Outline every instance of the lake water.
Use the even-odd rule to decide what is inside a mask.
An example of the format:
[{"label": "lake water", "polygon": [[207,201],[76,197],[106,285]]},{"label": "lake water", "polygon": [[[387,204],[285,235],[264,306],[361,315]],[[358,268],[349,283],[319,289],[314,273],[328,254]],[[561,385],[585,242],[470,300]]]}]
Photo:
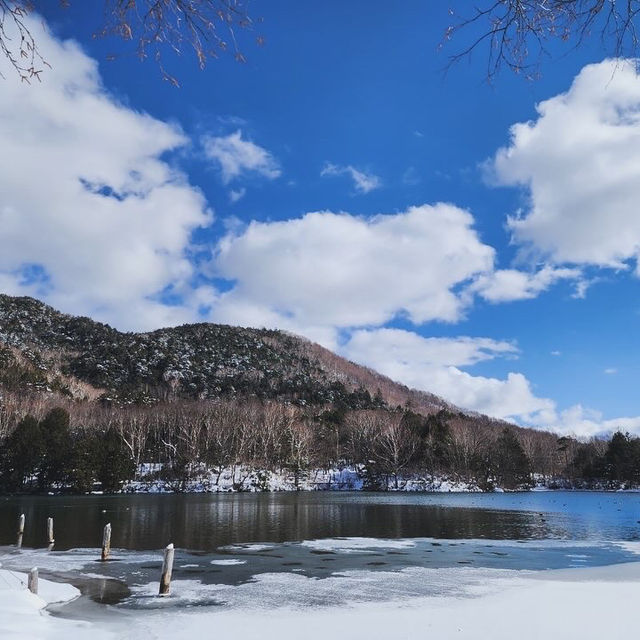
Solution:
[{"label": "lake water", "polygon": [[[239,606],[250,598],[275,607],[284,600],[288,605],[333,604],[344,601],[346,592],[351,600],[374,600],[395,591],[403,597],[456,589],[460,579],[452,571],[433,573],[434,569],[460,570],[474,568],[491,571],[534,570],[608,565],[638,560],[632,542],[640,540],[640,493],[537,492],[502,494],[312,493],[298,493],[13,497],[0,498],[0,561],[6,569],[26,570],[37,565],[43,575],[75,583],[86,596],[63,608],[64,615],[74,615],[91,605],[94,618],[100,603],[117,604],[120,610],[174,606]],[[162,558],[161,548],[171,542],[176,546],[172,600],[155,599]],[[98,561],[103,525],[112,523],[113,559],[105,564]],[[27,515],[22,550],[14,548],[18,514]],[[46,518],[55,518],[55,549],[46,550]]]}]

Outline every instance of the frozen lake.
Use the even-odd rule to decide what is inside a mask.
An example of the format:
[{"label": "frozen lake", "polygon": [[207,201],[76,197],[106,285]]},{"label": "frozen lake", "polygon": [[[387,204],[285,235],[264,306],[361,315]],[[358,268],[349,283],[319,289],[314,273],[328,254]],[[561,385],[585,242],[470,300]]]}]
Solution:
[{"label": "frozen lake", "polygon": [[[506,494],[393,494],[312,492],[308,493],[15,497],[0,498],[0,561],[5,569],[24,571],[38,565],[42,576],[72,583],[81,589],[84,596],[58,610],[58,616],[98,619],[107,612],[125,617],[135,610],[199,607],[232,609],[325,606],[436,596],[459,595],[491,578],[500,578],[515,572],[613,565],[637,560],[634,542],[640,540],[640,493],[537,492]],[[177,546],[171,597],[163,600],[156,596],[162,558],[160,549],[171,541]],[[106,522],[113,524],[112,560],[104,564],[98,560],[102,529]],[[27,525],[21,551],[14,548],[17,517],[25,512]],[[53,551],[46,550],[45,523],[48,516],[54,517],[56,545]]]}]

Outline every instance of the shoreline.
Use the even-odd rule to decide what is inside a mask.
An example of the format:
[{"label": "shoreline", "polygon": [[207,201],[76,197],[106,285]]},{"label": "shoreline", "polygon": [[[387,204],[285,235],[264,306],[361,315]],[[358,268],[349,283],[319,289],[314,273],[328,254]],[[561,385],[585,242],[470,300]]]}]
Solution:
[{"label": "shoreline", "polygon": [[533,477],[534,485],[507,488],[492,484],[490,488],[482,488],[476,480],[433,474],[410,474],[396,478],[387,476],[379,478],[378,484],[374,485],[367,481],[362,469],[356,466],[324,469],[319,468],[296,474],[286,470],[273,470],[239,465],[216,470],[202,469],[191,477],[174,479],[161,478],[162,464],[145,463],[140,465],[136,479],[124,481],[121,491],[106,493],[99,489],[83,493],[74,493],[65,488],[40,493],[0,494],[0,496],[79,495],[177,494],[208,493],[338,492],[413,493],[504,493],[554,491],[625,493],[640,492],[640,487],[629,488],[617,486],[598,485],[587,487],[574,485],[567,479],[558,478],[551,480]]}]

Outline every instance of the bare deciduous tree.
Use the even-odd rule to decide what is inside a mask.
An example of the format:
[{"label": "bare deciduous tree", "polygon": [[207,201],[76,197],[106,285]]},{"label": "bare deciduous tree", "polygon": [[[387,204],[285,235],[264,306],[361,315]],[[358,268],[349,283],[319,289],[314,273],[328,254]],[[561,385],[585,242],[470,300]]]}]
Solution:
[{"label": "bare deciduous tree", "polygon": [[[247,10],[247,0],[104,0],[103,19],[92,35],[97,38],[114,37],[130,45],[127,49],[141,59],[151,58],[159,65],[163,78],[178,86],[178,80],[167,71],[163,63],[163,53],[168,50],[179,55],[191,49],[201,69],[208,61],[226,53],[233,55],[237,61],[244,62],[245,56],[240,47],[239,34],[253,29],[254,23]],[[0,0],[0,50],[23,81],[37,80],[48,65],[45,52],[41,51],[28,16],[39,8],[37,0]],[[61,8],[67,8],[74,0],[58,0]],[[263,44],[262,36],[256,36],[256,43]],[[114,58],[122,54],[114,54],[109,57]]]},{"label": "bare deciduous tree", "polygon": [[534,79],[537,75],[541,58],[552,54],[551,50],[560,45],[576,48],[595,38],[600,41],[604,55],[615,58],[636,58],[638,50],[638,22],[640,11],[640,0],[485,0],[474,5],[469,5],[469,11],[458,13],[451,9],[452,23],[446,30],[444,41],[453,40],[460,43],[466,35],[467,39],[451,58],[452,63],[468,57],[474,52],[482,48],[482,56],[486,55],[487,77],[491,80],[503,66]]}]

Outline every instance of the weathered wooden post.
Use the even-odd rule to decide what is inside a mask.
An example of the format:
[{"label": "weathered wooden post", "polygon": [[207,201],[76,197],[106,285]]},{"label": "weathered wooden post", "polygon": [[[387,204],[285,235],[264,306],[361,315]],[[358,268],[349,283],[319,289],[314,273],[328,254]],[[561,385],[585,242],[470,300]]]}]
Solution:
[{"label": "weathered wooden post", "polygon": [[25,521],[25,514],[21,514],[19,517],[18,522],[17,541],[16,546],[21,549],[22,544],[24,531]]},{"label": "weathered wooden post", "polygon": [[168,595],[169,593],[174,557],[174,545],[171,543],[165,548],[162,569],[162,573],[160,582],[159,595]]},{"label": "weathered wooden post", "polygon": [[111,540],[111,524],[107,523],[104,528],[103,533],[102,545],[101,560],[104,561],[108,560],[110,552]]},{"label": "weathered wooden post", "polygon": [[53,545],[54,543],[53,522],[53,518],[48,516],[47,521],[47,537],[49,545]]},{"label": "weathered wooden post", "polygon": [[32,568],[28,575],[28,590],[33,593],[37,595],[38,591],[38,568]]}]

